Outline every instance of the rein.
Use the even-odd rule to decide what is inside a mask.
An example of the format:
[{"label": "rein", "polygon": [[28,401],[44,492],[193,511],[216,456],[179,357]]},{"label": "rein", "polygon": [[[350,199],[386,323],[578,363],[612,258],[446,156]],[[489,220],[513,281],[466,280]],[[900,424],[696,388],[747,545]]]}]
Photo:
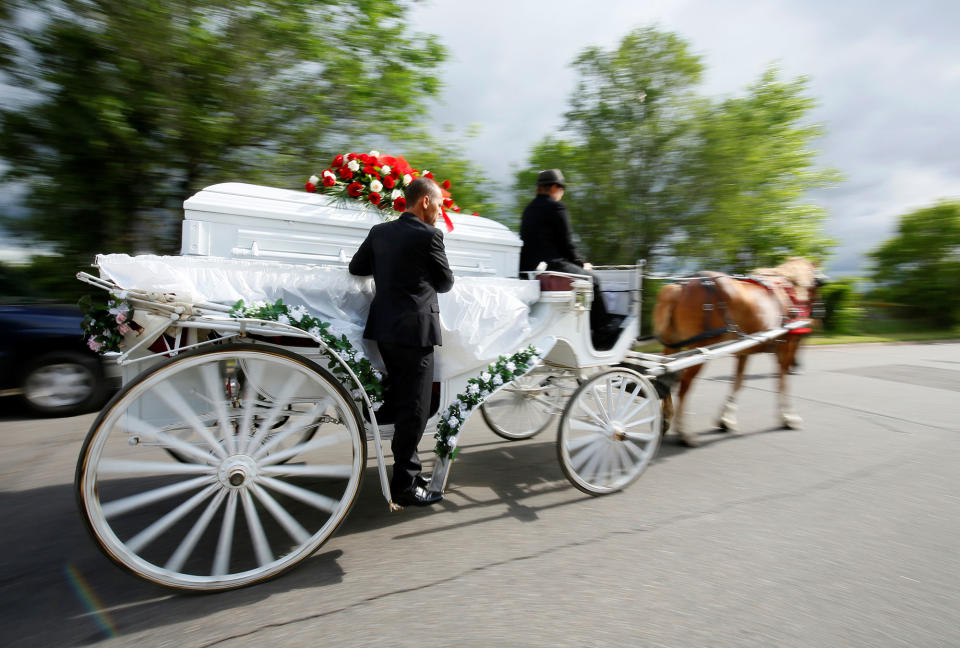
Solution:
[{"label": "rein", "polygon": [[[714,303],[719,292],[713,275],[700,272],[699,276],[690,280],[699,282],[706,290],[711,300],[703,304],[704,320],[704,330],[709,325],[710,315],[715,308],[719,310],[725,322],[725,326],[704,331],[694,336],[678,342],[666,342],[658,337],[659,342],[668,348],[678,348],[704,340],[710,339],[731,332],[743,337],[744,335],[730,319],[726,309],[726,302],[721,299],[718,303]],[[689,282],[684,282],[685,287]]]}]

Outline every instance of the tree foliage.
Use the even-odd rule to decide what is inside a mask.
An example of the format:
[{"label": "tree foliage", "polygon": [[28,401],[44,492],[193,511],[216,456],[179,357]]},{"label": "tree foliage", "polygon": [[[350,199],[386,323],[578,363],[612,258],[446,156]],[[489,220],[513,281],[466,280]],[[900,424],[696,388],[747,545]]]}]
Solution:
[{"label": "tree foliage", "polygon": [[300,187],[313,159],[326,159],[349,142],[393,132],[415,124],[423,111],[423,99],[437,93],[439,83],[434,73],[445,52],[433,37],[409,31],[406,3],[341,0],[319,3],[302,0],[238,0],[230,4],[208,0],[7,0],[4,7],[18,6],[2,20],[4,79],[28,97],[18,105],[0,110],[0,155],[11,165],[4,179],[26,184],[28,217],[4,223],[11,229],[52,243],[64,253],[176,248],[182,201],[203,186],[230,179]]},{"label": "tree foliage", "polygon": [[814,104],[806,95],[806,81],[782,82],[771,69],[742,96],[714,102],[695,93],[704,66],[681,37],[652,28],[631,31],[611,52],[589,47],[573,63],[580,76],[561,135],[545,138],[531,149],[529,168],[518,172],[515,187],[520,201],[529,199],[537,169],[560,167],[569,178],[566,197],[575,226],[592,261],[602,263],[628,263],[643,257],[653,264],[671,259],[674,265],[711,265],[731,272],[780,261],[791,254],[822,256],[832,242],[822,234],[823,210],[801,201],[806,191],[835,181],[836,173],[816,168],[810,142],[822,133],[818,127],[804,123]]},{"label": "tree foliage", "polygon": [[927,319],[938,325],[953,325],[960,321],[960,202],[942,202],[934,206],[907,213],[900,218],[896,236],[888,240],[870,254],[872,261],[872,280],[879,285],[874,294],[884,300],[906,305],[915,317]]}]

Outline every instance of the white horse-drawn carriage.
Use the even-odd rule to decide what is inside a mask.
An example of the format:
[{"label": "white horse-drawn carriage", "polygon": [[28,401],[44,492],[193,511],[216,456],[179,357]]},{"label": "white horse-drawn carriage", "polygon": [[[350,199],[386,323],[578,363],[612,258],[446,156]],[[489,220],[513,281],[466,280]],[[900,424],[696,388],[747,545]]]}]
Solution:
[{"label": "white horse-drawn carriage", "polygon": [[[392,505],[382,445],[390,430],[377,422],[377,406],[367,378],[358,375],[358,361],[367,356],[376,365],[376,349],[364,346],[362,330],[373,287],[370,279],[351,277],[344,266],[378,216],[359,209],[331,206],[323,196],[230,183],[207,188],[185,203],[182,257],[103,255],[98,258],[99,276],[79,276],[131,305],[134,325],[117,360],[123,371],[123,389],[102,409],[83,445],[75,477],[79,504],[93,537],[112,561],[144,578],[171,587],[195,590],[224,590],[268,579],[309,556],[334,533],[355,502],[372,447],[384,499]],[[559,418],[557,452],[563,471],[576,487],[594,496],[619,491],[641,476],[660,446],[662,413],[654,377],[767,342],[787,332],[786,327],[667,358],[632,351],[638,333],[642,265],[599,269],[607,295],[593,296],[591,283],[580,276],[544,272],[529,280],[515,279],[520,240],[502,225],[476,216],[454,216],[455,230],[445,240],[457,281],[453,291],[440,296],[444,343],[438,352],[433,413],[427,432],[436,431],[438,456],[432,468],[431,489],[445,489],[464,420],[478,407],[493,430],[507,439],[529,438]],[[624,316],[621,334],[612,349],[596,350],[590,341],[589,310],[593,298],[606,298],[611,311]],[[250,317],[232,306],[240,299],[273,316]],[[323,320],[324,327],[302,325]]]}]

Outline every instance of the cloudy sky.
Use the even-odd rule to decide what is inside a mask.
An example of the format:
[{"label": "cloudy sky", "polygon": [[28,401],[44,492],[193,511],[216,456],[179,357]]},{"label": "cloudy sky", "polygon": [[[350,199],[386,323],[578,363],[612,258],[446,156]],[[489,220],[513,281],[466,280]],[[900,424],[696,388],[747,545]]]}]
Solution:
[{"label": "cloudy sky", "polygon": [[843,184],[813,196],[831,212],[828,230],[840,243],[828,270],[838,276],[860,272],[864,253],[892,234],[898,214],[949,197],[960,198],[960,1],[761,0],[607,0],[587,2],[568,0],[486,0],[480,4],[435,0],[422,3],[414,12],[415,29],[440,35],[451,56],[442,73],[447,88],[433,115],[436,121],[464,128],[472,124],[482,125],[481,135],[468,143],[469,152],[496,182],[508,182],[514,170],[525,162],[531,144],[558,130],[576,79],[568,64],[583,48],[594,45],[612,49],[631,28],[653,24],[681,35],[702,58],[706,68],[701,93],[709,96],[738,95],[770,64],[778,65],[786,78],[809,76],[811,93],[820,104],[812,118],[826,126],[828,134],[817,143],[823,164],[838,168],[847,178]]}]

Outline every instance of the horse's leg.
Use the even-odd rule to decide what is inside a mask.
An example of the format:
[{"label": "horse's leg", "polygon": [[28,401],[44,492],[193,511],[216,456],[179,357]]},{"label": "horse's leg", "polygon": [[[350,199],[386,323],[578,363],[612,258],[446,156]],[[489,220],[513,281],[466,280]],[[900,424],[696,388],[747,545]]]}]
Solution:
[{"label": "horse's leg", "polygon": [[674,419],[676,432],[680,435],[684,444],[690,447],[695,447],[701,444],[696,434],[689,432],[686,428],[684,420],[684,413],[685,397],[690,387],[692,382],[703,366],[701,364],[682,370]]},{"label": "horse's leg", "polygon": [[747,358],[746,354],[736,355],[736,368],[734,381],[732,389],[722,409],[717,425],[719,429],[735,433],[738,429],[738,424],[736,416],[737,408],[736,401],[737,395],[742,385]]},{"label": "horse's leg", "polygon": [[777,355],[779,367],[779,384],[778,405],[779,413],[784,428],[791,429],[798,429],[802,427],[803,421],[793,407],[790,401],[787,385],[787,376],[799,346],[800,336],[788,334],[783,342],[777,345]]}]

